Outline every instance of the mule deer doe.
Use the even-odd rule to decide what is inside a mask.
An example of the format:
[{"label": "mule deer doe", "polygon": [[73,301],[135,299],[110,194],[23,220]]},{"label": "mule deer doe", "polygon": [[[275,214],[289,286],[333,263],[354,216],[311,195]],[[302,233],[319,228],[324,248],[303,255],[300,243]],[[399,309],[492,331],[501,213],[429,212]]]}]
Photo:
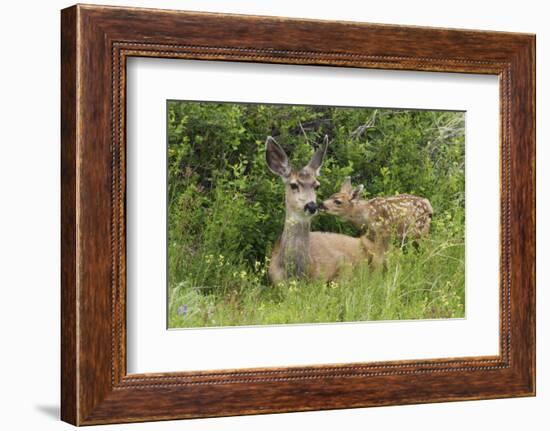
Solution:
[{"label": "mule deer doe", "polygon": [[396,235],[402,244],[408,236],[415,241],[413,245],[418,246],[417,241],[428,234],[433,212],[432,207],[428,199],[408,194],[403,194],[387,197],[379,197],[368,200],[360,199],[363,189],[362,185],[354,189],[351,184],[351,180],[348,176],[339,191],[320,204],[319,209],[324,212],[341,217],[366,233],[367,237],[375,244],[375,255],[378,256],[387,249],[392,235]]},{"label": "mule deer doe", "polygon": [[323,143],[316,151],[307,165],[298,171],[292,168],[285,152],[272,137],[268,137],[266,143],[266,161],[269,168],[273,173],[281,177],[285,186],[285,199],[286,211],[283,233],[273,248],[269,269],[269,275],[273,284],[292,278],[307,278],[331,281],[339,274],[345,265],[351,265],[372,257],[373,245],[368,238],[355,238],[341,234],[321,232],[310,232],[311,219],[318,211],[316,200],[316,190],[319,185],[317,179],[328,145],[328,136],[325,136]]}]

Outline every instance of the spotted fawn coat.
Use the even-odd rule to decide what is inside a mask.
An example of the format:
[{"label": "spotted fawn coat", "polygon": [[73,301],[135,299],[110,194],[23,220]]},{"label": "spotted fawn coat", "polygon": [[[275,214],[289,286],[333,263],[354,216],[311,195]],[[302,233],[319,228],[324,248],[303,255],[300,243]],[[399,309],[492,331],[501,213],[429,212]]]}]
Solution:
[{"label": "spotted fawn coat", "polygon": [[322,203],[321,208],[324,212],[339,216],[351,223],[365,233],[369,239],[379,244],[379,248],[385,250],[391,238],[395,236],[403,243],[407,237],[416,241],[426,236],[429,232],[433,211],[432,207],[428,199],[422,197],[406,194],[387,197],[379,197],[364,201],[360,197],[364,187],[360,186],[354,189],[348,177],[339,192],[334,194]]}]

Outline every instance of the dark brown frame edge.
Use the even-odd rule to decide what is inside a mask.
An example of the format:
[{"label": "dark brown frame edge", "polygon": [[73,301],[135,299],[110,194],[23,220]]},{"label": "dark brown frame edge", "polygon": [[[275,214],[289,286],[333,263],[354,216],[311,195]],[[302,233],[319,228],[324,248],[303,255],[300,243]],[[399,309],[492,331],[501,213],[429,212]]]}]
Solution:
[{"label": "dark brown frame edge", "polygon": [[[61,111],[62,267],[61,306],[61,419],[76,425],[330,409],[535,395],[535,35],[521,34],[246,16],[80,5],[62,10],[61,24],[62,74]],[[493,74],[500,76],[501,136],[501,171],[500,356],[493,357],[444,358],[439,360],[411,361],[256,369],[127,375],[125,343],[125,66],[128,56],[141,56],[214,60]]]}]

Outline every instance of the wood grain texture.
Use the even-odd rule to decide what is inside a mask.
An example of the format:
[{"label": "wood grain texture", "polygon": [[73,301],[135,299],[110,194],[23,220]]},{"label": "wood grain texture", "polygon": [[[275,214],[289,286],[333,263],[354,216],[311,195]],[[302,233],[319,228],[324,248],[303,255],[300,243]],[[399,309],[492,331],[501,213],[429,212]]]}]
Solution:
[{"label": "wood grain texture", "polygon": [[61,29],[61,163],[61,251],[62,258],[61,275],[61,312],[62,316],[61,327],[61,417],[66,421],[73,423],[77,422],[78,398],[77,389],[77,317],[76,280],[76,168],[76,78],[77,48],[76,37],[77,31],[76,22],[76,9],[72,8],[62,14]]},{"label": "wood grain texture", "polygon": [[[534,86],[535,40],[533,35],[260,17],[79,5],[62,11],[62,420],[79,425],[104,423],[358,407],[533,395],[535,390],[535,202]],[[430,360],[277,368],[126,375],[125,337],[126,278],[125,245],[126,59],[131,56],[336,66],[494,74],[500,76],[501,134],[501,211],[500,354],[496,357],[443,358]]]}]

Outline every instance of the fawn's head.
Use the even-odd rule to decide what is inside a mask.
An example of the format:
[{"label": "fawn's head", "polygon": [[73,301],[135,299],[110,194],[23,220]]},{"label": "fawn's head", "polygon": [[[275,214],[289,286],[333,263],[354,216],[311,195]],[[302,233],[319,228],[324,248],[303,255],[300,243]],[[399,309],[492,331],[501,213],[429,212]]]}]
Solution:
[{"label": "fawn's head", "polygon": [[316,201],[316,189],[320,186],[317,180],[328,145],[328,136],[325,136],[323,143],[316,151],[307,165],[298,170],[292,168],[285,152],[272,137],[268,137],[266,141],[266,161],[269,168],[273,173],[281,177],[285,186],[285,197],[287,216],[291,216],[298,219],[308,218],[316,214],[318,209]]},{"label": "fawn's head", "polygon": [[340,191],[332,195],[319,205],[319,210],[333,215],[344,215],[349,214],[355,202],[360,198],[363,191],[363,184],[353,189],[350,177],[347,177],[341,187]]}]

